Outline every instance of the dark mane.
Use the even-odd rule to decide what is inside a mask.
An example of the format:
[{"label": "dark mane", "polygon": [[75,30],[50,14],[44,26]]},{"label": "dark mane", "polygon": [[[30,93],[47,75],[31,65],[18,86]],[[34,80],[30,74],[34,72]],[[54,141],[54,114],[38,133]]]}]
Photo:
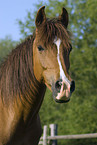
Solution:
[{"label": "dark mane", "polygon": [[44,41],[44,43],[45,45],[53,43],[53,42],[55,38],[56,37],[61,39],[62,40],[63,40],[64,45],[67,49],[69,47],[70,41],[70,35],[71,35],[70,33],[61,22],[61,21],[58,20],[60,19],[54,18],[52,19],[47,19],[46,22],[45,22],[40,26],[39,31],[39,38],[40,40],[38,41]]},{"label": "dark mane", "polygon": [[[36,82],[33,71],[33,50],[33,42],[35,38],[34,34],[33,36],[29,36],[26,40],[15,48],[8,57],[2,65],[1,64],[0,71],[0,89],[3,102],[4,101],[8,101],[11,97],[12,100],[14,96],[15,97],[19,96],[21,100],[22,99],[21,96],[25,97],[26,100],[30,102],[31,101],[29,96],[34,95],[34,92],[32,92],[32,85],[34,82],[34,87]],[[33,81],[32,83],[31,81],[32,79]]]}]

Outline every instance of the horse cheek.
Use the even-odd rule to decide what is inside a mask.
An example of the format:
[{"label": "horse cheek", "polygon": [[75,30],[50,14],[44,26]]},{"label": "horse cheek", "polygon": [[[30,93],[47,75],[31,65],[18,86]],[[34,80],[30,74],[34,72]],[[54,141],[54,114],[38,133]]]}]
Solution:
[{"label": "horse cheek", "polygon": [[40,81],[41,83],[42,74],[42,70],[43,72],[41,65],[37,56],[35,56],[35,58],[33,62],[33,68],[35,77],[39,83]]}]

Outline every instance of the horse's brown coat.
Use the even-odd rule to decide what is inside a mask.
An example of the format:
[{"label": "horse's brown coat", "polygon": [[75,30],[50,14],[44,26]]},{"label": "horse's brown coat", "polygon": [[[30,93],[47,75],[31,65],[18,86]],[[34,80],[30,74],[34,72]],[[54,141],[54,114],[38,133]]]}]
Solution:
[{"label": "horse's brown coat", "polygon": [[[51,89],[53,83],[54,83],[60,78],[60,73],[58,64],[57,59],[57,52],[55,44],[53,43],[56,36],[62,40],[62,44],[61,48],[65,47],[61,54],[62,65],[67,76],[71,79],[68,73],[69,56],[70,46],[70,40],[69,33],[66,28],[68,24],[68,14],[64,7],[62,10],[62,13],[60,17],[55,19],[47,19],[44,10],[43,6],[38,12],[36,18],[36,30],[33,36],[28,37],[25,41],[16,47],[8,57],[1,65],[0,70],[0,145],[37,145],[42,132],[40,120],[38,113],[43,100],[44,95],[47,85]],[[40,44],[43,48],[44,52],[39,52],[38,47]],[[65,54],[65,59],[63,58]],[[63,52],[65,52],[64,54],[63,56]]]},{"label": "horse's brown coat", "polygon": [[[38,138],[39,138],[42,131],[41,129],[40,120],[38,116],[38,111],[41,105],[43,98],[45,90],[45,85],[39,83],[35,78],[33,72],[33,67],[32,60],[33,56],[32,52],[33,42],[33,36],[30,36],[26,41],[18,46],[17,47],[8,58],[1,67],[0,72],[0,91],[2,95],[0,97],[0,143],[5,144],[9,142],[8,144],[14,145],[26,143],[24,144],[26,145],[28,142],[34,145],[34,140],[36,140],[35,142],[38,142]],[[22,54],[21,58],[16,56],[20,56],[23,48],[26,53]],[[7,84],[8,86],[10,88],[7,88]],[[31,58],[28,57],[30,56]]]}]

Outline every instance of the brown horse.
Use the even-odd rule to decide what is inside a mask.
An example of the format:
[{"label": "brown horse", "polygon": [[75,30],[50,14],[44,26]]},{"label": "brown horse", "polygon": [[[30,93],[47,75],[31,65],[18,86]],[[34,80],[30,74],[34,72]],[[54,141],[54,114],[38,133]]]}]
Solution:
[{"label": "brown horse", "polygon": [[71,49],[70,38],[68,30],[67,32],[68,20],[68,14],[65,8],[62,9],[62,14],[57,18],[47,19],[44,11],[45,6],[39,9],[37,14],[35,24],[36,22],[36,29],[34,34],[26,39],[23,43],[17,46],[8,57],[1,65],[0,70],[0,145],[37,145],[42,132],[40,121],[38,113],[43,100],[44,94],[47,86],[53,93],[53,97],[56,102],[62,103],[68,102],[73,91],[74,91],[75,87],[74,81],[70,77],[68,72],[70,64],[69,61],[69,56]]}]

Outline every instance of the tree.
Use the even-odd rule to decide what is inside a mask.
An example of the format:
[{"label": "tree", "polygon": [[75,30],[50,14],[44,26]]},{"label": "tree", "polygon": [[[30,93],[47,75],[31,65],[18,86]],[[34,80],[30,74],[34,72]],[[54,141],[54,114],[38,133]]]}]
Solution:
[{"label": "tree", "polygon": [[0,39],[0,63],[4,58],[5,57],[6,57],[15,46],[16,46],[17,42],[13,41],[11,37],[10,36],[6,36],[5,39]]}]

